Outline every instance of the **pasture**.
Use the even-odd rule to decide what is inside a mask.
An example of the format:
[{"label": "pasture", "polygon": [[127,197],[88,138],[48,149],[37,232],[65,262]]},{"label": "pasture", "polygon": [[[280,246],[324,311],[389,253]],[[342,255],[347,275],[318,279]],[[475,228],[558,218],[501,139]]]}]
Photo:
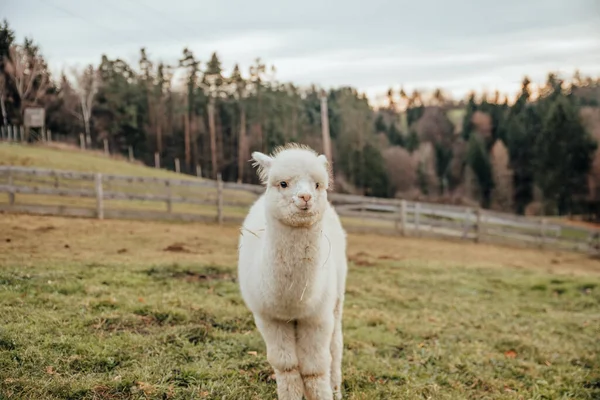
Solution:
[{"label": "pasture", "polygon": [[[10,399],[275,399],[275,386],[262,341],[238,293],[236,279],[238,226],[79,219],[0,214],[0,397]],[[370,235],[349,235],[350,266],[344,322],[344,399],[599,399],[600,395],[600,262],[579,254],[509,248],[489,245]]]}]

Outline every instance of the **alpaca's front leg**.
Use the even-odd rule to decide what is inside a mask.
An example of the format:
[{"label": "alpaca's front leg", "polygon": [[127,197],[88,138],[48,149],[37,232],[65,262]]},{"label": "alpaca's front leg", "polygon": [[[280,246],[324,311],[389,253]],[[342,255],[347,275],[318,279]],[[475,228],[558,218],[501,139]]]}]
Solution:
[{"label": "alpaca's front leg", "polygon": [[297,351],[300,367],[300,371],[304,384],[305,394],[308,400],[333,400],[333,395],[332,388],[330,383],[331,363],[332,360],[330,348],[332,336],[334,328],[334,321],[333,316],[327,315],[314,319],[307,319],[298,321],[297,328]]},{"label": "alpaca's front leg", "polygon": [[294,322],[284,322],[255,316],[255,322],[264,339],[267,349],[267,360],[274,369],[276,377],[278,397],[279,400],[301,400],[303,395],[303,383],[300,374],[298,360],[296,352],[296,343],[295,326]]},{"label": "alpaca's front leg", "polygon": [[341,390],[342,380],[342,366],[343,344],[342,322],[343,304],[343,297],[338,300],[334,313],[334,331],[332,337],[330,349],[332,357],[331,372],[331,385],[335,399],[338,400],[342,398]]}]

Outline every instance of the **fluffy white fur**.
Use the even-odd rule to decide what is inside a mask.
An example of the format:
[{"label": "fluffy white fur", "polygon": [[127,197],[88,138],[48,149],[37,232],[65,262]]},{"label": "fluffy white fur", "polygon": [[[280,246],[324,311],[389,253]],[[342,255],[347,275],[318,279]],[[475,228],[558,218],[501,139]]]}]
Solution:
[{"label": "fluffy white fur", "polygon": [[308,400],[341,399],[343,337],[342,332],[342,314],[347,271],[346,248],[346,236],[337,214],[328,202],[327,193],[330,183],[330,169],[326,158],[303,146],[289,145],[278,150],[271,156],[256,152],[252,156],[266,190],[251,208],[241,230],[238,268],[241,293],[246,304],[254,315],[255,322],[266,344],[268,360],[276,374],[278,398],[282,400],[300,400],[304,394]]}]

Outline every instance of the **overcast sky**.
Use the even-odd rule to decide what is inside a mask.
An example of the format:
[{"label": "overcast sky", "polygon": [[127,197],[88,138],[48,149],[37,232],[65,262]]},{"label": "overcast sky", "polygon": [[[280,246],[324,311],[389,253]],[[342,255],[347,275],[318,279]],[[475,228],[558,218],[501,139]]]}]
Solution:
[{"label": "overcast sky", "polygon": [[99,62],[102,53],[137,64],[140,47],[145,46],[152,59],[173,62],[180,58],[184,45],[190,47],[203,62],[216,49],[228,72],[237,61],[245,72],[256,56],[277,67],[277,79],[303,85],[313,83],[326,87],[351,85],[367,93],[374,101],[391,86],[397,89],[402,85],[407,89],[441,87],[460,97],[472,89],[511,93],[516,91],[523,76],[527,74],[535,81],[542,81],[551,69],[570,74],[577,68],[587,74],[600,75],[600,0],[414,0],[410,1],[356,0],[311,0],[295,1],[269,0],[93,0],[0,0],[0,16],[6,17],[21,41],[26,35],[34,38],[40,45],[54,73],[69,65]]}]

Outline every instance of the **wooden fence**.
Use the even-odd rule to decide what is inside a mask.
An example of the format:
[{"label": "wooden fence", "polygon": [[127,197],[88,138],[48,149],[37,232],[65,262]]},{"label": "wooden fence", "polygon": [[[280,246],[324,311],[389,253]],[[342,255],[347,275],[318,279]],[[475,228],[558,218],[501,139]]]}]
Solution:
[{"label": "wooden fence", "polygon": [[[167,179],[151,177],[112,175],[9,166],[0,166],[0,193],[7,193],[7,201],[0,204],[0,211],[99,218],[160,219],[190,221],[214,221],[218,223],[241,223],[249,207],[265,189],[261,186],[223,182],[220,178],[216,181],[182,175],[182,179]],[[339,214],[347,231],[418,236],[435,236],[480,242],[501,242],[507,244],[580,251],[598,254],[600,250],[600,231],[573,226],[544,218],[539,219],[464,207],[330,193],[329,198]]]}]

